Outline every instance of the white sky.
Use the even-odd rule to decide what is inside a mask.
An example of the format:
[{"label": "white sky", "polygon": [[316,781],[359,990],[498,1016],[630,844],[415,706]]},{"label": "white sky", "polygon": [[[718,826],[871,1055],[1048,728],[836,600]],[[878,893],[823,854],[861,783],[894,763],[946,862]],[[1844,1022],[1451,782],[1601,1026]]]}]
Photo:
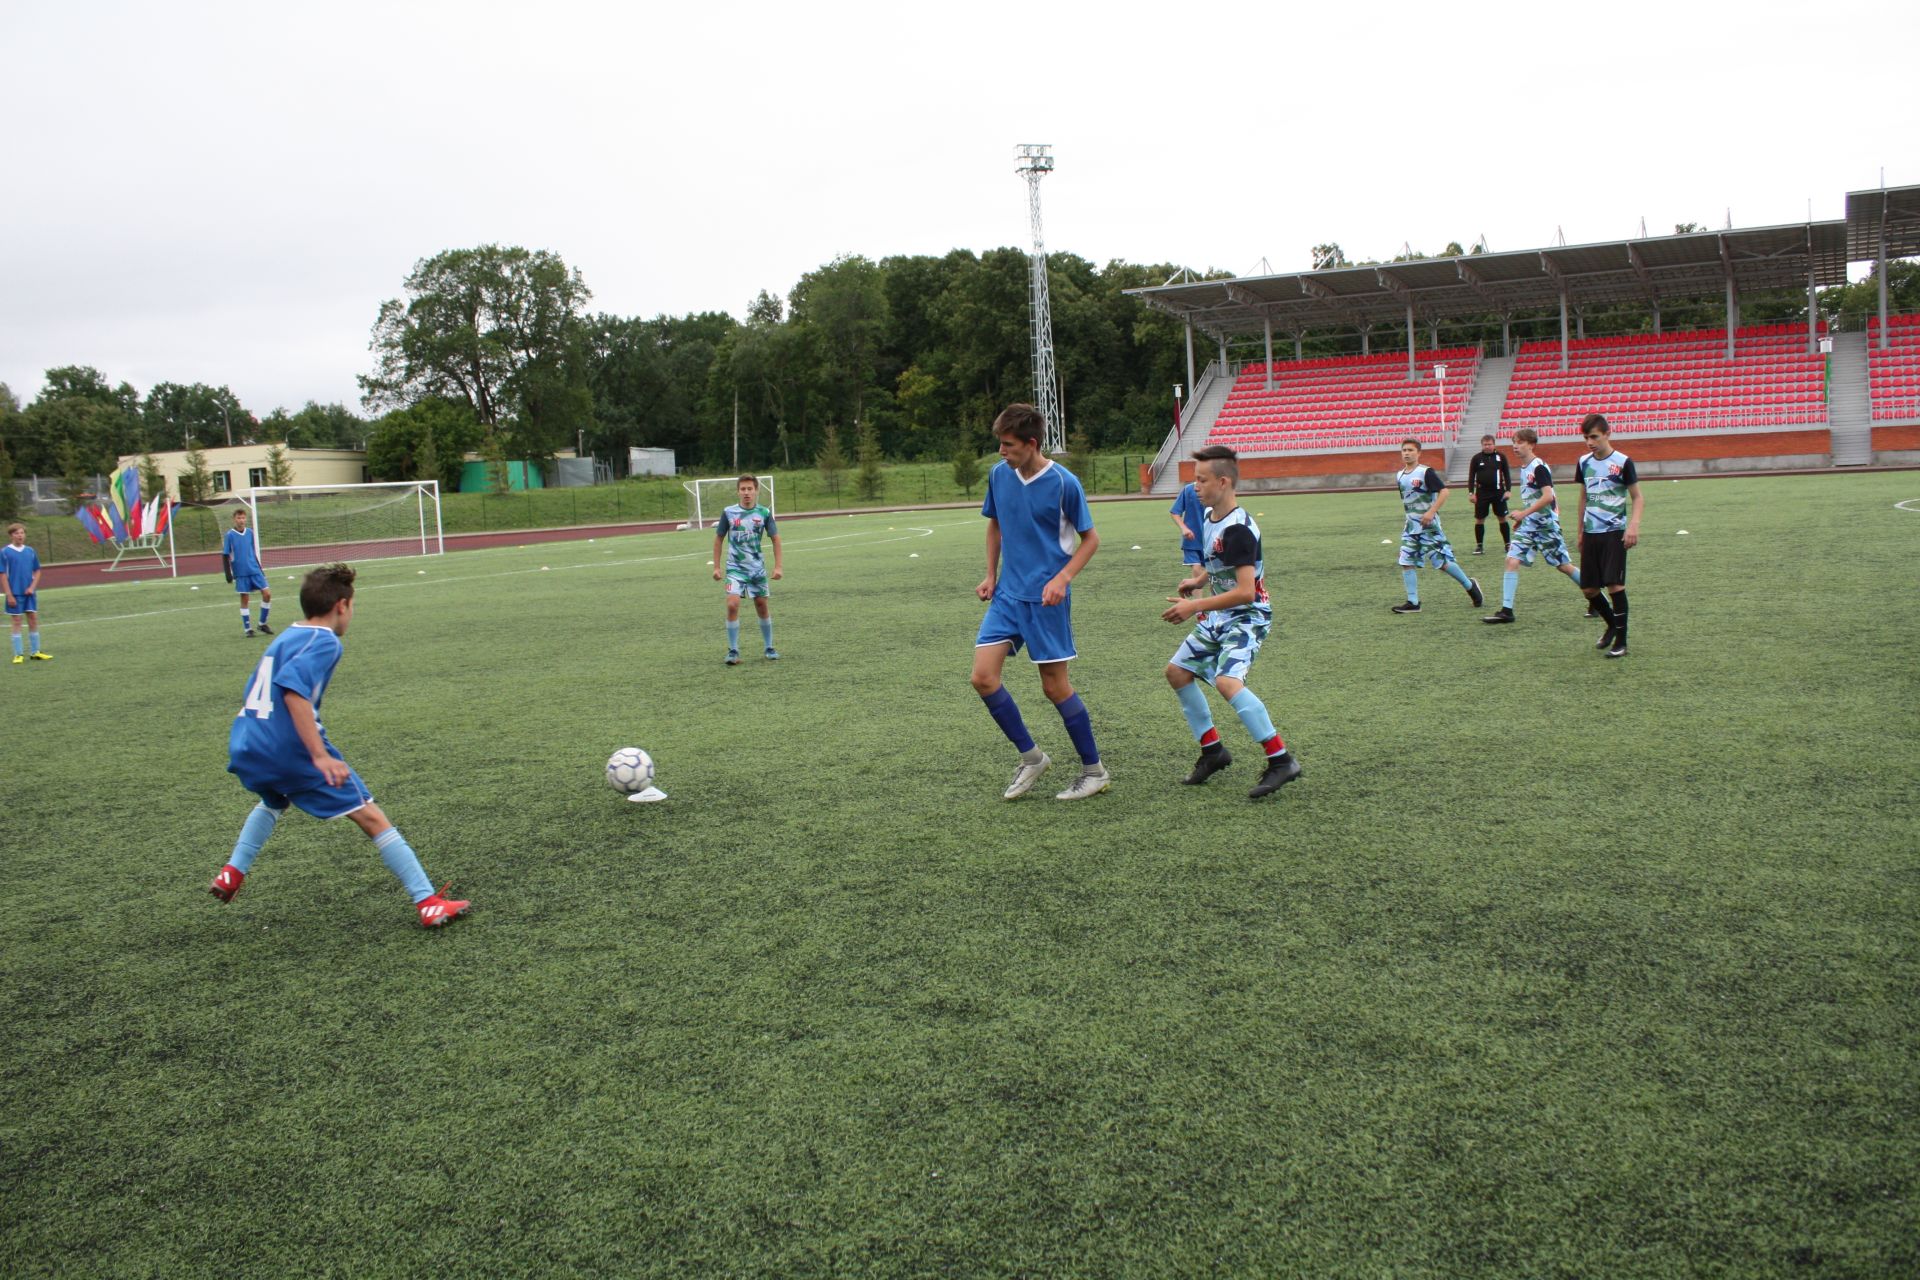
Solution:
[{"label": "white sky", "polygon": [[1913,68],[1920,4],[1865,0],[1834,11],[1796,3],[1432,4],[1261,5],[1099,4],[590,4],[330,0],[312,5],[4,0],[0,13],[0,378],[26,403],[50,366],[90,363],[114,381],[229,384],[256,415],[312,399],[358,405],[374,313],[421,257],[491,241],[553,250],[584,275],[595,311],[641,316],[717,309],[740,315],[759,288],[785,295],[801,274],[844,252],[881,256],[1028,244],[1026,190],[1013,171],[1015,143],[1051,143],[1059,168],[1042,186],[1048,247],[1086,256],[1249,271],[1306,269],[1310,245],[1332,237],[1358,258],[1486,238],[1497,251],[1625,237],[1683,221],[1767,225],[1841,215],[1847,190],[1920,182],[1920,97]]}]

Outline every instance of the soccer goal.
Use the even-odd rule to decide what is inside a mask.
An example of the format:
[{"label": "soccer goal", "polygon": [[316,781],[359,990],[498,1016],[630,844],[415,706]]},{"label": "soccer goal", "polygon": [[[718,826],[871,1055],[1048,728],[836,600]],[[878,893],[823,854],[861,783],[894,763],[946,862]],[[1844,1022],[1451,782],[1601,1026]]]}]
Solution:
[{"label": "soccer goal", "polygon": [[[719,517],[726,507],[737,501],[738,476],[683,480],[683,487],[689,495],[689,527],[696,530],[712,525]],[[774,476],[770,475],[759,475],[759,502],[777,516]]]},{"label": "soccer goal", "polygon": [[439,491],[437,481],[334,485],[253,487],[241,499],[249,512],[252,531],[262,566],[268,568],[444,553]]}]

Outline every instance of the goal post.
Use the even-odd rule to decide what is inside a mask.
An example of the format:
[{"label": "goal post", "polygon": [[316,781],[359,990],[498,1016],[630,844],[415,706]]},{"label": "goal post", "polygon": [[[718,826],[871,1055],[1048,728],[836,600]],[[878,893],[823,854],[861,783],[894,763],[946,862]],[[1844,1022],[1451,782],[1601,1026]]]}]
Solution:
[{"label": "goal post", "polygon": [[444,544],[439,488],[436,480],[355,484],[251,487],[241,499],[249,513],[256,551],[264,568],[443,554]]},{"label": "goal post", "polygon": [[[696,530],[711,526],[723,511],[736,500],[739,476],[687,480],[682,483],[689,496],[689,527]],[[760,486],[758,501],[777,517],[774,475],[756,475]]]}]

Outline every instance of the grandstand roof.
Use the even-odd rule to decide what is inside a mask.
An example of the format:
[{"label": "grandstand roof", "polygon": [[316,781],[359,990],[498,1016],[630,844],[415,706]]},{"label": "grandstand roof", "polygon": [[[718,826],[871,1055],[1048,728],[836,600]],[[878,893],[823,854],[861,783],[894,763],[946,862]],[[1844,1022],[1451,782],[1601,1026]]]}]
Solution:
[{"label": "grandstand roof", "polygon": [[1880,253],[1879,236],[1883,220],[1887,234],[1886,253],[1892,258],[1920,255],[1920,185],[1896,188],[1880,188],[1851,192],[1846,196],[1846,219],[1849,258],[1855,261],[1874,261]]},{"label": "grandstand roof", "polygon": [[1160,311],[1191,321],[1198,328],[1222,334],[1261,329],[1268,318],[1280,332],[1403,323],[1409,303],[1422,321],[1557,306],[1563,285],[1571,305],[1717,295],[1730,275],[1739,291],[1807,286],[1810,267],[1816,287],[1846,284],[1850,222],[1835,220],[1462,256],[1176,284],[1126,290]]}]

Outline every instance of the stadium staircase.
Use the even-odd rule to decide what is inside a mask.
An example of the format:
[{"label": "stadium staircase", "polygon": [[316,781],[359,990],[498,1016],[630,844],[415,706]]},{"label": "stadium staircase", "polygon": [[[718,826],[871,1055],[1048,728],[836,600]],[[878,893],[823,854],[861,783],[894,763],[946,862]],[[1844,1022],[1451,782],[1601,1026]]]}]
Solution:
[{"label": "stadium staircase", "polygon": [[1456,437],[1449,445],[1446,477],[1450,485],[1461,485],[1466,482],[1468,465],[1479,447],[1480,437],[1490,434],[1502,440],[1501,417],[1515,362],[1514,357],[1488,357],[1482,359],[1473,391]]},{"label": "stadium staircase", "polygon": [[1872,409],[1869,398],[1868,368],[1869,364],[1868,335],[1861,333],[1834,333],[1828,376],[1828,410],[1833,466],[1864,466],[1871,462]]},{"label": "stadium staircase", "polygon": [[1150,492],[1156,495],[1174,495],[1183,487],[1179,472],[1179,463],[1206,442],[1222,409],[1233,389],[1233,378],[1222,375],[1218,362],[1213,362],[1201,373],[1195,396],[1184,404],[1179,433],[1171,431],[1154,462],[1154,482]]}]

